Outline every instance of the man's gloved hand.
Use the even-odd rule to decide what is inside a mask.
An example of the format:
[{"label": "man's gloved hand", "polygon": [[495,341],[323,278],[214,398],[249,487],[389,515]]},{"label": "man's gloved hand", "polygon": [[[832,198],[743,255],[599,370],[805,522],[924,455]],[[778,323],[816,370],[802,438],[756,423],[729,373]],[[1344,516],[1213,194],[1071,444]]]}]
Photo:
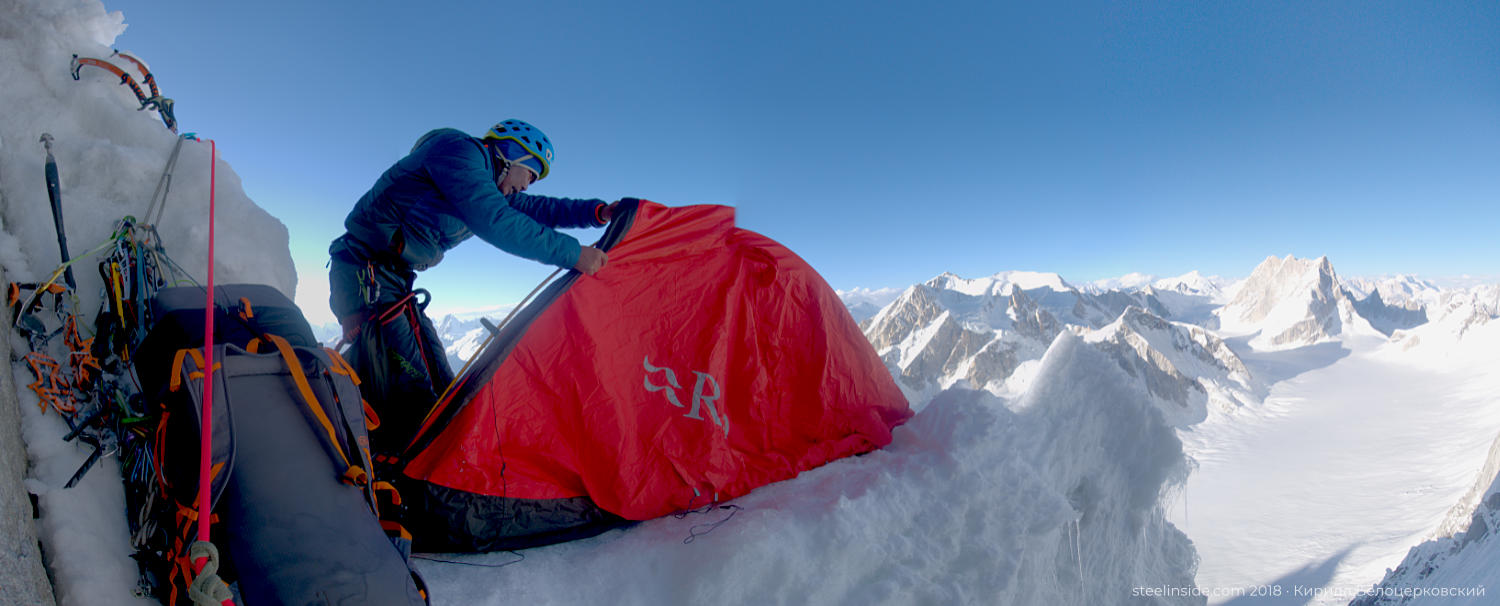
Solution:
[{"label": "man's gloved hand", "polygon": [[622,199],[605,205],[599,212],[599,219],[606,224],[610,223],[616,215],[619,207],[624,199]]},{"label": "man's gloved hand", "polygon": [[607,254],[599,249],[589,246],[585,246],[580,249],[579,259],[573,267],[586,275],[592,275],[599,271],[607,262]]}]

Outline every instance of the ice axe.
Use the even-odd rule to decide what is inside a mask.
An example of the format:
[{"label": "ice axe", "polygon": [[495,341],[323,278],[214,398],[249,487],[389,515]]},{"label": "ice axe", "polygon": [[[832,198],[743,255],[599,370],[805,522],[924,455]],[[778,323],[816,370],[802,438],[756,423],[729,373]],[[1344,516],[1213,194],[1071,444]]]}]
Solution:
[{"label": "ice axe", "polygon": [[40,140],[46,150],[45,178],[60,249],[61,260],[65,272],[64,277],[66,283],[70,289],[76,289],[76,285],[71,269],[68,248],[66,241],[64,222],[61,205],[60,183],[57,165],[52,150],[53,137],[48,133],[42,133]]}]

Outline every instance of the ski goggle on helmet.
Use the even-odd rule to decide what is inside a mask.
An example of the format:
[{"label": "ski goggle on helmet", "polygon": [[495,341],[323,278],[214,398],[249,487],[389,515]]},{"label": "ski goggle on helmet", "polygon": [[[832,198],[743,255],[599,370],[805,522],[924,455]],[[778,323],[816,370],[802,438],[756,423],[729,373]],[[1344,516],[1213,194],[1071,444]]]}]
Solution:
[{"label": "ski goggle on helmet", "polygon": [[497,124],[488,131],[484,139],[498,141],[498,150],[506,161],[513,163],[520,163],[532,169],[537,175],[537,181],[548,175],[554,154],[553,146],[546,135],[528,123],[517,119],[507,119]]}]

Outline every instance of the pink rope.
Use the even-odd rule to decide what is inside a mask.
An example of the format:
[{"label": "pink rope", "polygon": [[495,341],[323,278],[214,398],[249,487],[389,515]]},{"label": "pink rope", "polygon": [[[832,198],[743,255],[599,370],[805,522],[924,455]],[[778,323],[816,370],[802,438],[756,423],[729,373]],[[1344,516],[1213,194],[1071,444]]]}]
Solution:
[{"label": "pink rope", "polygon": [[[205,309],[205,336],[204,355],[205,363],[203,383],[204,402],[200,432],[200,463],[198,493],[198,541],[210,542],[211,514],[210,500],[212,479],[212,430],[214,355],[215,285],[214,281],[216,164],[217,164],[216,143],[209,139],[211,149],[210,166],[209,217],[207,264],[207,289]],[[201,574],[208,559],[202,557],[194,562],[195,571]],[[234,601],[230,598],[222,601],[223,606],[234,606]]]},{"label": "pink rope", "polygon": [[[216,143],[210,139],[211,153],[210,172],[207,286],[204,326],[205,334],[204,357],[206,366],[203,379],[203,406],[200,433],[200,465],[199,469],[197,537],[199,541],[209,541],[211,510],[210,502],[211,484],[213,387],[215,298],[214,294],[215,208],[216,172]],[[200,559],[195,564],[200,570],[205,561]]]}]

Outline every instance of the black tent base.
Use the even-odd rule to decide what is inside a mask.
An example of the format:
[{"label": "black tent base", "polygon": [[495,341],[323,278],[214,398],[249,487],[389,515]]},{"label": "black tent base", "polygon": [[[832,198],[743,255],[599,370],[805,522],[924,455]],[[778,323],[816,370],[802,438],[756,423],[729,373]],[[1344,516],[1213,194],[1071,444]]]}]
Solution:
[{"label": "black tent base", "polygon": [[629,526],[636,523],[602,510],[588,497],[556,499],[519,499],[476,494],[421,481],[407,479],[401,491],[408,499],[408,525],[414,537],[414,549],[421,552],[470,553],[532,548],[596,536],[611,529]]}]

